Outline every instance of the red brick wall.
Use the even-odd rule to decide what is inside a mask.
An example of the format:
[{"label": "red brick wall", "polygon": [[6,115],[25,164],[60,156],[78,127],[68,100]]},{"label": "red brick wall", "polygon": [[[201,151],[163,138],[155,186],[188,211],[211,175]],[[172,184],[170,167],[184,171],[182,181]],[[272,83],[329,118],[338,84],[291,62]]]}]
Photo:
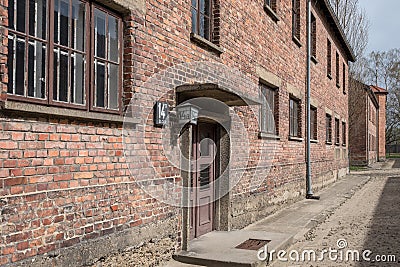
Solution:
[{"label": "red brick wall", "polygon": [[378,149],[378,154],[379,160],[384,160],[386,157],[386,101],[387,95],[385,94],[381,94],[377,93],[379,94],[375,94],[378,100],[379,105],[378,118],[378,123],[379,127],[378,132],[378,139],[379,137],[378,144],[379,144]]},{"label": "red brick wall", "polygon": [[368,119],[367,112],[367,100],[368,96],[364,88],[365,85],[355,80],[351,79],[349,89],[349,143],[350,165],[364,165],[368,164],[367,153],[367,124]]},{"label": "red brick wall", "polygon": [[[122,230],[180,215],[180,211],[159,202],[147,195],[135,185],[134,179],[128,171],[122,150],[121,135],[122,125],[115,123],[85,122],[68,119],[57,119],[33,115],[1,112],[0,133],[0,207],[2,211],[2,228],[0,264],[12,262]],[[301,48],[293,42],[291,30],[291,0],[280,1],[277,12],[280,19],[276,24],[263,9],[263,0],[251,1],[220,1],[221,22],[219,44],[226,51],[220,56],[191,42],[189,37],[191,25],[190,2],[179,0],[158,1],[148,0],[145,15],[133,8],[124,17],[124,103],[127,104],[134,93],[142,93],[156,96],[166,92],[154,91],[143,86],[150,76],[175,64],[203,60],[221,63],[241,71],[257,85],[259,78],[255,69],[260,66],[282,79],[282,85],[279,89],[279,134],[281,139],[277,142],[273,168],[261,190],[267,190],[269,198],[285,201],[284,191],[290,190],[291,195],[299,195],[305,191],[305,141],[292,141],[288,140],[289,87],[296,87],[302,96],[301,136],[305,137],[306,43],[306,2],[301,0]],[[348,121],[348,96],[326,74],[326,40],[329,35],[332,42],[332,56],[337,49],[340,54],[340,68],[342,76],[342,62],[347,63],[344,52],[324,19],[324,15],[314,10],[317,21],[317,64],[312,63],[312,97],[318,109],[318,143],[312,145],[312,173],[315,184],[323,184],[321,177],[330,175],[329,179],[335,179],[334,173],[348,166],[347,146],[325,145],[325,113],[329,110],[342,120]],[[153,160],[163,165],[164,178],[175,178],[177,173],[160,154],[160,130],[149,125],[147,132],[154,155]],[[3,91],[7,82],[4,55],[6,46],[3,42],[0,64]],[[234,197],[251,194],[245,178],[234,191]],[[251,142],[261,142],[254,131]],[[0,8],[3,17],[7,16],[4,6]],[[335,77],[335,61],[332,65],[332,76]],[[129,5],[127,1],[120,0],[120,5]],[[174,95],[167,99],[173,103]],[[141,169],[139,164],[134,168]]]}]

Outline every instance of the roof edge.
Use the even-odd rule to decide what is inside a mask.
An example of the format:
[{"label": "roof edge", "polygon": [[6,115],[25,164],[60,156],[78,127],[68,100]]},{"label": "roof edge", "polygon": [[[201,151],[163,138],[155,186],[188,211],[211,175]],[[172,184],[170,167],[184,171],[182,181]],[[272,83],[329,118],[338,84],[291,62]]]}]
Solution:
[{"label": "roof edge", "polygon": [[348,41],[343,29],[331,5],[328,0],[324,0],[321,2],[323,6],[328,12],[329,17],[326,19],[333,21],[333,25],[335,29],[338,33],[339,41],[344,44],[345,51],[348,57],[349,61],[353,62],[357,61],[353,50],[351,46]]}]

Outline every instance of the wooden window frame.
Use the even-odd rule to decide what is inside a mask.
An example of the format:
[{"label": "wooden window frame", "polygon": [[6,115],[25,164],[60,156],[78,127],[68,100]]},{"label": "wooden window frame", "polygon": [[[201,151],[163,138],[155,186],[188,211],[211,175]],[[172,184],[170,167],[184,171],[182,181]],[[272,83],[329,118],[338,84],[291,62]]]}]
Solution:
[{"label": "wooden window frame", "polygon": [[[301,101],[298,99],[290,95],[289,100],[289,137],[296,138],[301,138],[301,111],[300,113],[301,107]],[[293,109],[292,107],[292,103],[296,103],[296,108],[293,104]]]},{"label": "wooden window frame", "polygon": [[340,120],[337,118],[335,118],[335,145],[339,146],[340,144]]},{"label": "wooden window frame", "polygon": [[330,40],[328,38],[327,41],[327,77],[331,79],[332,79],[332,45]]},{"label": "wooden window frame", "polygon": [[346,91],[346,66],[344,62],[342,64],[343,67],[341,68],[343,68],[342,73],[343,77],[342,78],[342,83],[343,89],[342,87],[343,93],[344,94],[348,93]]},{"label": "wooden window frame", "polygon": [[311,139],[314,140],[318,140],[318,111],[316,107],[311,106],[310,109],[310,129]]},{"label": "wooden window frame", "polygon": [[346,122],[342,122],[342,145],[345,146],[346,146],[347,141],[346,138],[347,140],[347,135],[346,130],[347,132],[346,126]]},{"label": "wooden window frame", "polygon": [[314,62],[316,62],[317,56],[317,25],[316,18],[312,12],[311,15],[311,58],[312,58]]},{"label": "wooden window frame", "polygon": [[339,53],[337,51],[336,53],[336,85],[339,89],[340,87],[340,67],[339,63],[340,63],[339,57]]},{"label": "wooden window frame", "polygon": [[[85,32],[84,51],[78,51],[69,45],[65,46],[55,43],[54,38],[54,0],[46,0],[46,36],[45,40],[29,35],[29,31],[28,27],[29,15],[25,19],[25,34],[12,29],[8,28],[9,34],[22,36],[26,39],[43,42],[46,48],[45,65],[45,79],[46,83],[45,88],[45,98],[37,98],[27,96],[28,86],[25,74],[24,96],[13,93],[8,93],[7,99],[31,103],[43,104],[51,106],[71,108],[81,110],[92,111],[116,114],[122,114],[122,93],[123,81],[122,77],[123,65],[123,30],[122,17],[118,14],[90,0],[80,0],[85,6]],[[116,18],[118,22],[118,43],[119,47],[118,77],[117,99],[118,109],[112,109],[93,106],[94,100],[95,89],[93,81],[94,77],[94,52],[96,48],[93,40],[94,30],[93,14],[95,9],[100,10]],[[55,100],[53,99],[54,61],[54,50],[56,46],[68,51],[68,55],[78,52],[85,55],[86,59],[85,69],[83,73],[84,83],[84,104],[80,104]],[[72,63],[68,62],[68,85],[71,81],[70,72]],[[73,88],[72,84],[68,89],[67,93],[69,99]],[[26,14],[28,14],[29,2],[30,1],[26,0]],[[28,65],[27,55],[25,53],[25,64]],[[71,4],[72,0],[69,0],[70,8],[70,13],[72,9]],[[69,29],[68,34],[73,34]],[[27,44],[24,50],[27,51]],[[105,92],[109,89],[105,87]],[[14,82],[10,80],[9,83]]]},{"label": "wooden window frame", "polygon": [[[278,122],[278,107],[279,103],[278,94],[278,88],[274,88],[267,85],[261,82],[259,85],[261,92],[263,103],[260,116],[261,121],[260,126],[260,132],[268,134],[277,136],[279,135]],[[272,96],[272,100],[267,98],[267,92],[270,92],[269,96]],[[267,109],[268,106],[272,113],[272,118],[270,116],[271,114]]]},{"label": "wooden window frame", "polygon": [[300,39],[301,33],[300,35],[301,29],[300,13],[301,9],[300,4],[300,0],[292,0],[292,36],[294,39],[296,43],[297,41],[299,45],[300,43]]},{"label": "wooden window frame", "polygon": [[269,7],[272,11],[276,12],[277,10],[277,0],[264,0],[264,5]]},{"label": "wooden window frame", "polygon": [[332,115],[328,114],[326,114],[326,144],[332,144]]},{"label": "wooden window frame", "polygon": [[[196,18],[195,16],[196,22],[196,27],[197,28],[193,29],[193,22],[192,23],[192,27],[191,32],[201,37],[210,42],[213,42],[213,29],[214,25],[213,20],[213,8],[214,0],[209,0],[209,8],[208,6],[209,15],[207,18],[209,21],[209,28],[208,39],[207,36],[202,36],[200,33],[200,26],[201,16],[202,14],[206,20],[206,16],[206,15],[199,11],[200,2],[205,0],[192,0],[191,5],[191,12],[194,10],[196,11]],[[197,7],[193,6],[193,2],[196,2]],[[192,21],[194,19],[193,17],[193,13],[191,13],[191,17]]]}]

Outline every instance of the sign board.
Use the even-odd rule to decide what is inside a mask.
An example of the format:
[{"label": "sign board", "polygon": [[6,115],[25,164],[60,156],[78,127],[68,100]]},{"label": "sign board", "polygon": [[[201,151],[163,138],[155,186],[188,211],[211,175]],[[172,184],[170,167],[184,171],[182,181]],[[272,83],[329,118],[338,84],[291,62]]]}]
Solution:
[{"label": "sign board", "polygon": [[161,102],[157,101],[154,107],[154,122],[155,126],[161,127],[166,125],[168,123],[169,115],[169,106],[167,102]]}]

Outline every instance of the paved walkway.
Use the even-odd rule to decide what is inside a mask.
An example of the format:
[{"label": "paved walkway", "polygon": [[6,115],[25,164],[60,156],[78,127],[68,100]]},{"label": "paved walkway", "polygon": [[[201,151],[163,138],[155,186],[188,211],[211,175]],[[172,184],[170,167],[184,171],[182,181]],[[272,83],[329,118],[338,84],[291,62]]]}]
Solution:
[{"label": "paved walkway", "polygon": [[[240,231],[224,232],[211,232],[191,242],[189,252],[183,252],[178,255],[179,260],[208,266],[256,266],[261,263],[257,260],[257,251],[252,251],[237,249],[235,247],[249,238],[255,238],[265,240],[271,240],[268,246],[270,250],[274,249],[276,250],[288,248],[288,247],[304,237],[307,232],[323,222],[337,209],[357,192],[369,181],[372,174],[387,176],[394,172],[392,168],[394,161],[387,161],[389,162],[375,164],[373,168],[357,172],[353,175],[348,175],[331,186],[319,192],[320,200],[303,200],[296,203],[279,212],[253,224]],[[170,261],[164,266],[173,267],[195,266],[197,265],[189,265],[174,261]]]}]

